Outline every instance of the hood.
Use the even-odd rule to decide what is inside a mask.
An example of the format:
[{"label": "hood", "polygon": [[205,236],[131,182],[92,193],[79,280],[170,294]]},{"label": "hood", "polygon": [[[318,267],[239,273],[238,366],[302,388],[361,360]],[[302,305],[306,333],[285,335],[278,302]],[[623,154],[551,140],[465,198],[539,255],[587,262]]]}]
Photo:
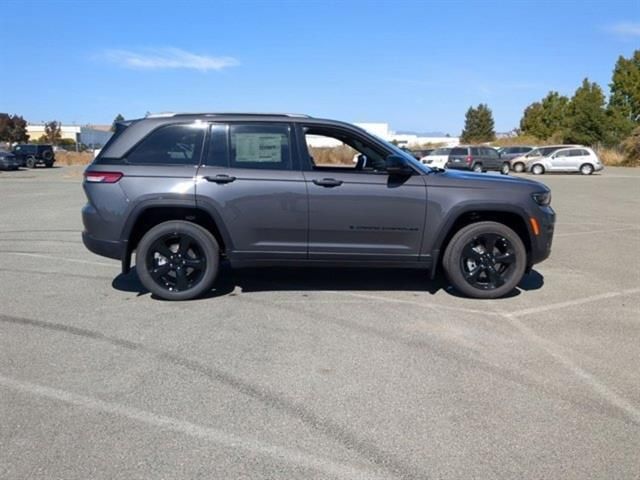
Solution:
[{"label": "hood", "polygon": [[0,149],[0,157],[7,158],[15,157],[16,156],[12,153],[7,151],[1,151]]},{"label": "hood", "polygon": [[457,188],[473,188],[486,189],[484,188],[497,189],[502,188],[509,189],[523,187],[532,190],[542,191],[549,190],[547,186],[537,181],[524,178],[498,174],[488,173],[478,173],[455,170],[447,170],[444,172],[432,175],[434,182],[442,186],[449,186]]}]

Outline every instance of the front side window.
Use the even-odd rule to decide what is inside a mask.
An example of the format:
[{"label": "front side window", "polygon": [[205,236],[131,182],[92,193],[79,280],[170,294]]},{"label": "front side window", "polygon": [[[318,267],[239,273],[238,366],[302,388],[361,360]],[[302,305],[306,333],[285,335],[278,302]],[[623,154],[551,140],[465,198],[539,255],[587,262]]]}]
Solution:
[{"label": "front side window", "polygon": [[571,150],[560,150],[555,155],[554,154],[555,158],[567,157],[572,155]]},{"label": "front side window", "polygon": [[288,125],[231,125],[229,130],[230,140],[230,150],[231,168],[238,168],[280,170],[291,170],[290,129]]},{"label": "front side window", "polygon": [[206,125],[202,124],[192,124],[190,125],[169,125],[153,131],[128,154],[126,158],[127,163],[134,164],[189,165],[199,165]]},{"label": "front side window", "polygon": [[384,171],[386,154],[382,150],[358,137],[343,131],[329,129],[318,127],[306,127],[304,131],[307,148],[313,168],[323,169],[332,168],[338,168],[356,172],[361,171],[367,172]]}]

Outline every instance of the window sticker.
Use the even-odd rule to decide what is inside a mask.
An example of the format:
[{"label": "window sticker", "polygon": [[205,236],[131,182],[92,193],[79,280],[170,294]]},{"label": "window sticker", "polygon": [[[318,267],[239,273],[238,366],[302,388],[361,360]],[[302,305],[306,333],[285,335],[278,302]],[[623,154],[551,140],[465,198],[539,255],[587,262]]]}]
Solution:
[{"label": "window sticker", "polygon": [[254,133],[234,133],[236,153],[235,157],[235,162],[263,162],[280,163],[282,160],[282,134]]}]

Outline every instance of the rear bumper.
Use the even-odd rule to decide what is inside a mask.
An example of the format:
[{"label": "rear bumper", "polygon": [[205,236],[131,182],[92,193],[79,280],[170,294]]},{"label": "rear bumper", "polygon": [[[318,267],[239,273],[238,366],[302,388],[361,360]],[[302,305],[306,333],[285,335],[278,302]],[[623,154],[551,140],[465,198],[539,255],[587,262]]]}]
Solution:
[{"label": "rear bumper", "polygon": [[126,243],[121,241],[112,241],[95,238],[83,230],[82,235],[82,239],[86,248],[95,254],[109,258],[121,260],[126,249]]}]

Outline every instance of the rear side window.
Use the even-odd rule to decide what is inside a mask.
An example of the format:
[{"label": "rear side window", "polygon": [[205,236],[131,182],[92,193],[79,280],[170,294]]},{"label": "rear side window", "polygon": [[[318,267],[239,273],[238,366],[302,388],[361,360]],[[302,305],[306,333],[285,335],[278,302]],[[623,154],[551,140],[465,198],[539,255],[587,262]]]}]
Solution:
[{"label": "rear side window", "polygon": [[231,168],[237,168],[283,170],[291,170],[290,135],[289,125],[231,125],[229,129]]},{"label": "rear side window", "polygon": [[452,149],[450,154],[454,156],[466,156],[468,155],[467,150],[467,148],[462,148],[458,147]]},{"label": "rear side window", "polygon": [[571,150],[571,152],[570,156],[588,156],[589,154],[590,153],[583,149],[573,149],[575,150]]},{"label": "rear side window", "polygon": [[193,125],[169,125],[153,131],[126,156],[127,163],[134,164],[189,165],[199,165],[205,131],[205,126],[201,124]]}]

